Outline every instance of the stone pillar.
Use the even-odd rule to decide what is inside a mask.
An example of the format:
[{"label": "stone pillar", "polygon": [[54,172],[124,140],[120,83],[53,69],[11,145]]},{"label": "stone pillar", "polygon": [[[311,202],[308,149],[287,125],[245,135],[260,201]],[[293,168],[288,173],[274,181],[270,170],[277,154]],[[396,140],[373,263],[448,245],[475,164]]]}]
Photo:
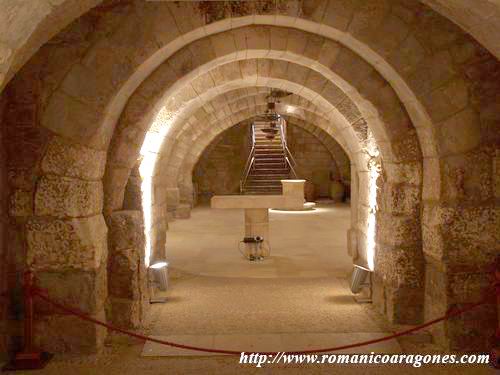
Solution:
[{"label": "stone pillar", "polygon": [[347,233],[347,248],[348,254],[352,257],[354,262],[358,256],[358,240],[357,242],[358,234],[357,228],[358,212],[358,178],[357,171],[355,165],[351,165],[351,198],[350,202],[351,220],[351,226]]},{"label": "stone pillar", "polygon": [[[194,191],[193,187],[192,174],[185,174],[187,175],[182,174],[181,177],[182,177],[178,182],[180,201],[185,204],[190,204],[188,205],[193,206],[194,200],[194,194],[193,196]],[[184,165],[183,168],[191,168],[187,165]]]},{"label": "stone pillar", "polygon": [[422,251],[421,228],[419,213],[420,209],[420,187],[407,182],[378,181],[379,188],[377,194],[376,235],[375,268],[373,277],[374,291],[374,303],[387,317],[391,322],[402,324],[417,324],[423,322],[424,286],[424,260]]},{"label": "stone pillar", "polygon": [[[12,271],[9,267],[9,258],[7,242],[8,216],[8,190],[6,154],[5,148],[1,146],[0,151],[0,296],[0,328],[0,363],[7,359],[7,355],[12,348],[8,331],[8,313],[10,305],[7,295],[9,288],[8,278],[7,274]],[[2,96],[0,96],[0,144],[3,144],[5,136],[3,125],[3,114],[6,102]]]},{"label": "stone pillar", "polygon": [[109,239],[108,275],[110,310],[109,318],[112,323],[122,328],[138,328],[143,322],[147,311],[149,298],[147,284],[147,270],[145,266],[145,241],[142,211],[115,211],[108,218],[110,228]]},{"label": "stone pillar", "polygon": [[142,211],[142,196],[141,187],[142,181],[139,170],[139,166],[135,166],[132,170],[126,185],[124,194],[123,205],[123,210],[137,210]]},{"label": "stone pillar", "polygon": [[174,220],[175,218],[175,212],[180,203],[180,193],[178,188],[165,188],[166,193],[167,213],[167,221],[169,222]]},{"label": "stone pillar", "polygon": [[[59,137],[53,137],[46,148],[40,166],[41,175],[36,180],[33,187],[33,194],[26,195],[20,190],[11,199],[11,216],[25,216],[26,265],[34,271],[40,287],[47,289],[50,297],[64,304],[72,306],[97,319],[105,321],[105,303],[107,299],[107,258],[108,254],[107,227],[102,213],[103,207],[103,192],[102,179],[107,152],[99,151],[74,144]],[[45,350],[52,352],[62,352],[67,351],[89,353],[100,351],[107,333],[105,328],[86,322],[77,317],[64,314],[39,301],[35,305],[37,321],[36,326],[38,345]]]},{"label": "stone pillar", "polygon": [[[106,260],[107,256],[107,226],[101,214],[84,218],[61,219],[35,218],[30,219],[27,224],[27,263],[35,272],[39,286],[47,290],[51,298],[73,307],[97,319],[105,321],[105,303],[107,296]],[[36,305],[36,316],[41,318],[36,323],[37,338],[40,340],[37,344],[44,349],[51,352],[95,352],[102,348],[106,334],[106,329],[84,321],[76,317],[63,314],[58,310],[49,307],[39,301]]]},{"label": "stone pillar", "polygon": [[[499,253],[498,230],[500,226],[500,217],[498,208],[485,205],[477,207],[427,203],[424,208],[423,219],[425,223],[423,235],[424,237],[426,265],[425,320],[444,315],[449,308],[461,308],[480,301],[491,291],[491,267]],[[449,350],[482,351],[490,351],[498,320],[497,311],[498,307],[492,298],[490,303],[431,328],[436,341]]]}]

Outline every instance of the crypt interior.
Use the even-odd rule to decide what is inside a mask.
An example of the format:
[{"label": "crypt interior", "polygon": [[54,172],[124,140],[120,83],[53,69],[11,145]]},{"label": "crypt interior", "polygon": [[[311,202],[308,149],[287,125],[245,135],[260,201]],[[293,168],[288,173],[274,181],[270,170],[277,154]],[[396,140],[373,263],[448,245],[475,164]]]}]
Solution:
[{"label": "crypt interior", "polygon": [[[200,1],[96,0],[0,0],[0,216],[0,362],[6,362],[23,346],[23,282],[26,271],[32,271],[36,284],[51,298],[112,326],[189,345],[235,350],[290,351],[349,344],[408,329],[487,299],[481,306],[407,336],[365,348],[360,352],[435,353],[478,353],[498,347],[499,305],[492,292],[492,273],[500,253],[500,3],[495,0],[314,0]],[[56,356],[41,373],[227,373],[254,373],[255,368],[238,365],[237,359],[145,343],[92,324],[34,298],[35,344]],[[332,366],[303,368],[283,365],[272,367],[273,373],[334,371]],[[372,367],[342,366],[343,373],[367,373]],[[375,371],[400,373],[404,368],[380,366]],[[459,371],[479,373],[483,368],[463,367]]]}]

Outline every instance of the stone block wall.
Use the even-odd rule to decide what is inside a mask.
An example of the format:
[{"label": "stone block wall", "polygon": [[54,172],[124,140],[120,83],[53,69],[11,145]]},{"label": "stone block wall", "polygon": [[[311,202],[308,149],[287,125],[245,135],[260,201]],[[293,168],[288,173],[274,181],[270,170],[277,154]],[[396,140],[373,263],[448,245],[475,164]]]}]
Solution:
[{"label": "stone block wall", "polygon": [[[474,52],[462,53],[457,60],[457,64],[464,73],[462,77],[450,80],[441,90],[459,99],[460,111],[442,111],[443,101],[436,101],[432,95],[428,100],[433,103],[431,115],[441,123],[439,136],[444,155],[439,161],[424,160],[424,187],[422,197],[422,234],[423,250],[426,262],[425,283],[425,319],[429,319],[450,309],[463,307],[481,300],[490,291],[491,279],[491,267],[500,252],[500,240],[499,177],[500,111],[500,65],[496,59],[480,47]],[[433,333],[437,342],[451,350],[487,350],[491,348],[494,328],[498,326],[498,305],[493,302],[433,328]],[[463,77],[474,81],[473,85],[463,85]]]},{"label": "stone block wall", "polygon": [[316,197],[329,197],[330,178],[340,178],[340,174],[330,153],[318,138],[311,133],[299,127],[292,124],[287,124],[287,140],[288,146],[298,165],[297,170],[299,177],[313,183]]},{"label": "stone block wall", "polygon": [[[6,104],[4,119],[6,133],[3,144],[6,155],[9,193],[8,208],[10,218],[8,228],[9,244],[7,258],[11,303],[10,316],[14,339],[21,335],[20,324],[23,315],[21,278],[27,266],[34,270],[39,286],[48,290],[51,297],[63,303],[74,306],[97,319],[105,319],[105,310],[108,293],[107,282],[107,258],[108,254],[107,227],[102,213],[104,197],[102,183],[106,152],[80,145],[63,138],[40,126],[40,109],[47,97],[51,85],[43,81],[54,73],[59,77],[54,71],[41,73],[41,60],[59,48],[56,42],[52,48],[43,49],[11,82],[5,91]],[[105,329],[49,308],[39,301],[35,306],[37,319],[36,326],[39,347],[52,352],[76,351],[83,352],[94,352],[102,346],[107,333]],[[59,69],[65,70],[63,64],[71,64],[71,58],[61,59]]]},{"label": "stone block wall", "polygon": [[3,121],[3,114],[5,110],[5,100],[3,96],[0,96],[0,362],[6,359],[8,353],[11,348],[10,336],[7,331],[8,327],[7,323],[10,304],[8,293],[9,287],[7,274],[9,269],[8,264],[9,259],[8,254],[7,238],[8,220],[8,205],[7,201],[8,197],[7,171],[5,149],[3,146],[5,130]]},{"label": "stone block wall", "polygon": [[218,194],[238,194],[240,189],[240,182],[251,145],[250,138],[250,125],[247,121],[225,131],[212,142],[203,153],[194,169],[193,180],[197,187],[199,203],[208,202],[211,196]]}]

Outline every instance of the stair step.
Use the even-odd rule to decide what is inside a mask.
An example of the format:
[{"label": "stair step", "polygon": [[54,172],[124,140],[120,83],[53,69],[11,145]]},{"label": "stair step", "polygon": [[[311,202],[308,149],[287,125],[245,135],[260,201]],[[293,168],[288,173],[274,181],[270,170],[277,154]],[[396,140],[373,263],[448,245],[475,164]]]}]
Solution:
[{"label": "stair step", "polygon": [[265,158],[267,154],[271,154],[274,156],[285,156],[285,154],[284,152],[280,150],[279,152],[271,152],[275,150],[256,150],[256,156],[263,158]]},{"label": "stair step", "polygon": [[251,173],[250,175],[274,174],[278,174],[283,175],[283,174],[287,174],[290,172],[287,170],[277,170],[266,168],[257,168],[255,169],[256,173]]},{"label": "stair step", "polygon": [[264,154],[268,153],[275,154],[279,154],[284,155],[285,153],[283,149],[281,148],[273,148],[267,149],[264,147],[260,147],[255,149],[255,151],[260,154]]},{"label": "stair step", "polygon": [[280,153],[276,153],[268,154],[259,153],[255,155],[255,156],[260,159],[274,160],[285,159],[284,154]]},{"label": "stair step", "polygon": [[248,186],[276,186],[281,187],[281,180],[251,180],[247,182]]},{"label": "stair step", "polygon": [[277,186],[250,186],[246,187],[247,192],[248,191],[280,191],[282,190],[281,187]]},{"label": "stair step", "polygon": [[254,161],[251,169],[247,177],[243,191],[244,194],[268,194],[273,195],[278,194],[282,194],[282,184],[280,180],[289,179],[291,175],[290,168],[286,159],[286,153],[283,146],[283,139],[279,126],[275,128],[279,131],[272,138],[268,138],[270,134],[262,130],[270,127],[270,121],[253,122],[254,148]]},{"label": "stair step", "polygon": [[255,181],[256,182],[250,181],[246,186],[246,188],[261,187],[277,188],[281,188],[282,185],[280,181],[269,182],[267,183],[264,181],[259,181],[261,182]]},{"label": "stair step", "polygon": [[286,160],[277,158],[273,159],[255,158],[255,163],[258,164],[269,164],[276,165],[285,164],[286,162]]},{"label": "stair step", "polygon": [[263,187],[262,188],[256,187],[250,187],[252,188],[247,188],[243,191],[248,192],[280,192],[281,194],[281,188],[277,188]]},{"label": "stair step", "polygon": [[266,180],[271,179],[275,180],[280,181],[284,179],[289,179],[289,174],[285,174],[281,175],[277,174],[271,174],[267,175],[249,175],[248,179],[251,180]]},{"label": "stair step", "polygon": [[256,163],[267,164],[272,163],[270,164],[282,163],[280,164],[286,163],[286,160],[283,158],[256,158],[255,161]]},{"label": "stair step", "polygon": [[252,186],[247,186],[246,185],[245,190],[255,189],[253,190],[263,190],[267,189],[272,190],[280,190],[283,188],[279,185],[270,186],[268,185],[250,185]]},{"label": "stair step", "polygon": [[261,192],[245,191],[244,194],[247,195],[281,195],[281,192]]},{"label": "stair step", "polygon": [[254,170],[258,170],[259,171],[272,169],[275,170],[281,170],[282,172],[287,171],[286,167],[283,163],[279,164],[275,164],[267,163],[265,164],[258,164],[254,165]]},{"label": "stair step", "polygon": [[250,173],[251,176],[255,176],[260,175],[258,176],[271,175],[281,175],[279,176],[285,175],[289,175],[290,171],[289,170],[279,169],[281,170],[267,169],[260,168],[255,170]]},{"label": "stair step", "polygon": [[288,166],[284,163],[258,163],[256,164],[255,164],[253,169],[257,169],[259,170],[266,169],[279,170],[285,173],[288,173]]}]

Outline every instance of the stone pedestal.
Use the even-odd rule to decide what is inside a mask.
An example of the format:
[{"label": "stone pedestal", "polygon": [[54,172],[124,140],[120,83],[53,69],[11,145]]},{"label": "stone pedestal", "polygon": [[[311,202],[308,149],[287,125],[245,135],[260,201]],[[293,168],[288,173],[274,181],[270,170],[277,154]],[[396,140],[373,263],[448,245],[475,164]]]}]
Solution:
[{"label": "stone pedestal", "polygon": [[[245,237],[262,237],[264,240],[261,246],[261,253],[254,254],[260,256],[264,256],[269,253],[269,213],[267,208],[252,208],[250,209],[245,209]],[[254,253],[253,244],[245,244],[245,251],[247,255]]]},{"label": "stone pedestal", "polygon": [[305,184],[306,180],[296,179],[298,180],[281,180],[283,192],[284,201],[284,205],[279,208],[292,209],[297,209],[302,210],[304,203],[304,192]]},{"label": "stone pedestal", "polygon": [[[269,216],[268,209],[277,207],[291,210],[302,209],[304,204],[304,186],[305,180],[282,180],[283,190],[283,194],[279,196],[277,195],[240,195],[214,196],[211,200],[211,208],[241,208],[245,210],[245,237],[254,237],[259,236],[264,238],[264,242],[262,245],[263,253],[267,254],[270,246],[269,235]],[[252,245],[246,245],[246,251],[250,253]]]}]

